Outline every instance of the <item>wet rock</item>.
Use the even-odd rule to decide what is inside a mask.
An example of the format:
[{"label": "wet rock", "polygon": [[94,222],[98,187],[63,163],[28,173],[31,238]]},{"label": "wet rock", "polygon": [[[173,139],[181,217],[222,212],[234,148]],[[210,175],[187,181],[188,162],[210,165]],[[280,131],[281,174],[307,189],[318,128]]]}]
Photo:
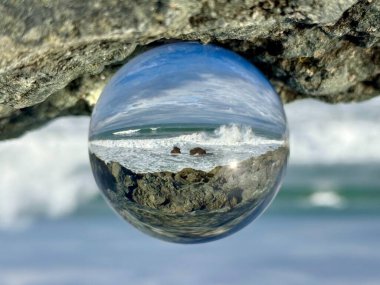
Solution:
[{"label": "wet rock", "polygon": [[[98,166],[94,166],[95,176],[108,177],[107,173],[112,177],[107,183],[115,184],[111,187],[114,191],[103,190],[115,209],[126,219],[142,231],[160,238],[183,243],[211,240],[215,237],[220,237],[220,233],[228,233],[239,224],[245,225],[245,220],[249,221],[261,213],[262,209],[271,198],[271,191],[276,188],[282,175],[282,165],[286,162],[288,150],[285,146],[239,163],[239,167],[233,170],[228,166],[219,166],[207,172],[190,168],[186,168],[176,173],[166,171],[151,173],[134,173],[116,162],[105,163],[94,154],[90,154],[91,159],[95,161]],[[122,181],[120,173],[126,174]]]},{"label": "wet rock", "polygon": [[173,155],[176,155],[181,154],[181,151],[179,147],[174,146],[170,153]]},{"label": "wet rock", "polygon": [[203,150],[205,149],[198,147],[194,147],[196,148],[191,149],[189,153],[191,154],[189,155],[197,156],[206,155],[206,150]]},{"label": "wet rock", "polygon": [[[119,189],[128,188],[128,192],[132,193],[133,200],[140,205],[155,209],[160,209],[164,212],[169,213],[181,213],[190,212],[199,209],[217,210],[226,207],[233,207],[242,202],[257,198],[262,195],[261,191],[270,189],[270,185],[275,182],[270,178],[275,178],[287,154],[287,149],[282,147],[277,150],[271,151],[258,157],[249,159],[240,163],[238,169],[232,170],[227,166],[218,166],[207,172],[190,168],[186,168],[176,173],[169,172],[141,173],[134,173],[116,162],[105,163],[101,162],[102,173],[107,171],[103,169],[108,169],[117,187],[111,187],[114,189]],[[91,156],[100,161],[102,161],[93,154]],[[256,170],[258,167],[260,171]]]}]

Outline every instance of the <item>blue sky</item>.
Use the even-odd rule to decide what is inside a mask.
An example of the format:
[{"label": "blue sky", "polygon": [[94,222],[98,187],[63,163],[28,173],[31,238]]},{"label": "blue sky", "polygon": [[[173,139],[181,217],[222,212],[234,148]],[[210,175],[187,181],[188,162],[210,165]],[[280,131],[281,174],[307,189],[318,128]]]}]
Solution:
[{"label": "blue sky", "polygon": [[262,121],[271,126],[279,133],[285,132],[286,124],[281,103],[275,92],[269,83],[257,69],[244,59],[233,53],[219,47],[209,45],[205,46],[197,43],[176,43],[155,48],[136,57],[118,71],[105,88],[92,115],[91,130],[93,134],[116,129],[155,124],[176,123],[242,123],[256,126]]}]

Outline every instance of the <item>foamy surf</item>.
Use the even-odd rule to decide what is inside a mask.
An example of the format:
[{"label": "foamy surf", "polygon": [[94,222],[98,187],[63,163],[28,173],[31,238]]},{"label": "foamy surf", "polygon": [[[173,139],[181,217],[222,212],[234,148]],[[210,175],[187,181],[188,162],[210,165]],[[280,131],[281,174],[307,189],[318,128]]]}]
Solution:
[{"label": "foamy surf", "polygon": [[[253,157],[257,156],[287,143],[282,140],[275,140],[266,138],[255,134],[251,127],[231,124],[221,126],[213,132],[197,132],[175,136],[162,138],[138,138],[134,139],[133,136],[123,139],[115,139],[95,140],[90,142],[90,150],[100,158],[107,162],[112,161],[117,161],[127,168],[137,172],[171,171],[175,172],[187,167],[208,171],[216,166],[227,165]],[[209,155],[197,158],[189,155],[190,148],[199,147],[205,148]],[[181,149],[181,155],[175,156],[170,156],[170,151],[175,145]]]},{"label": "foamy surf", "polygon": [[[198,132],[166,138],[155,138],[151,139],[147,138],[136,138],[138,139],[129,138],[124,140],[116,139],[100,139],[91,141],[90,146],[94,145],[111,148],[114,147],[151,149],[161,149],[166,147],[179,146],[184,146],[194,144],[206,146],[222,146],[259,145],[264,145],[271,144],[276,145],[283,144],[283,140],[276,140],[270,139],[254,134],[252,128],[245,126],[233,125],[224,125],[218,128],[212,133],[202,132]],[[134,134],[140,131],[140,129],[130,130],[112,133],[115,135],[130,134]],[[149,128],[155,130],[158,128]]]}]

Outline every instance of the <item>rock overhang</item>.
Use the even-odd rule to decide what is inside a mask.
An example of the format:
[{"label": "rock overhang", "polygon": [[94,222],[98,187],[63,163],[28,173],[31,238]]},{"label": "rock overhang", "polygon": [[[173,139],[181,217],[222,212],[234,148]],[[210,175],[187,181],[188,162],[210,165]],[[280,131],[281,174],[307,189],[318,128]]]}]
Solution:
[{"label": "rock overhang", "polygon": [[89,115],[103,87],[116,70],[130,58],[150,47],[169,42],[185,40],[216,44],[235,51],[259,67],[272,83],[280,95],[284,103],[303,98],[314,98],[331,103],[361,101],[380,94],[380,49],[379,38],[380,16],[380,0],[355,1],[351,0],[327,1],[272,1],[135,1],[41,1],[33,0],[28,6],[21,2],[7,2],[0,4],[0,55],[0,139],[16,137],[57,117],[68,115]]}]

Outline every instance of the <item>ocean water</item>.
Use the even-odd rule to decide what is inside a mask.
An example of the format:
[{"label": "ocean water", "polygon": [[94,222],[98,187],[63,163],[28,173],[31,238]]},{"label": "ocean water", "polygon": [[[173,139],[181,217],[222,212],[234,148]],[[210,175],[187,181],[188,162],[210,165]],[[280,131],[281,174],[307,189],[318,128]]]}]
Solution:
[{"label": "ocean water", "polygon": [[0,285],[19,285],[124,284],[291,284],[332,284],[353,284],[376,285],[380,283],[380,156],[378,123],[380,119],[380,98],[359,104],[328,105],[309,100],[296,102],[286,106],[290,129],[290,156],[289,165],[282,189],[267,212],[252,224],[228,238],[207,244],[186,246],[162,242],[140,233],[113,213],[100,196],[92,177],[88,159],[87,138],[88,118],[70,118],[60,119],[37,131],[29,133],[20,139],[0,142]]},{"label": "ocean water", "polygon": [[[105,162],[116,161],[132,171],[140,173],[166,171],[176,172],[188,167],[205,171],[209,171],[217,166],[231,165],[250,158],[258,156],[268,151],[287,145],[287,141],[263,130],[257,131],[246,125],[229,124],[220,126],[202,125],[160,125],[153,127],[144,127],[119,130],[100,135],[89,141],[89,150]],[[195,147],[201,147],[207,151],[207,155],[200,157],[191,156],[188,151]],[[175,145],[181,149],[181,155],[174,156],[169,153]]]},{"label": "ocean water", "polygon": [[228,238],[208,244],[187,246],[165,243],[142,234],[106,210],[102,214],[82,215],[72,216],[57,220],[41,220],[34,225],[20,232],[0,232],[0,284],[9,285],[67,285],[86,284],[90,285],[113,284],[219,284],[283,284],[296,285],[310,284],[379,285],[380,275],[378,268],[380,261],[380,217],[361,215],[279,215],[269,212],[249,227]]}]

